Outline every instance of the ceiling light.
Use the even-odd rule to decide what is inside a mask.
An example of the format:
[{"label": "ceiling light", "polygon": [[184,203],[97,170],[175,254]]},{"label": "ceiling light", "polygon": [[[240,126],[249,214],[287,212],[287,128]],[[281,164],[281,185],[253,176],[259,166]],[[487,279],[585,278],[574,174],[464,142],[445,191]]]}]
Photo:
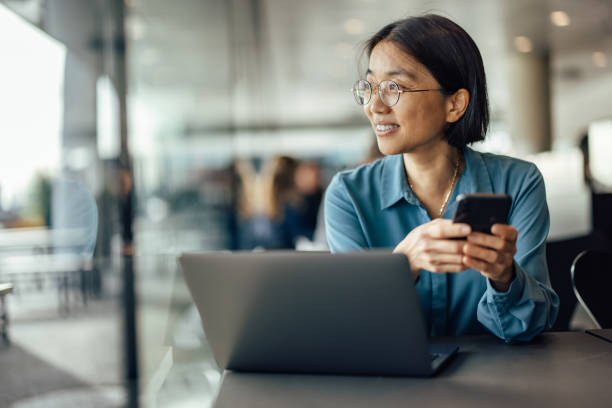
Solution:
[{"label": "ceiling light", "polygon": [[608,64],[606,55],[602,52],[598,51],[594,52],[593,51],[592,58],[593,62],[596,67],[601,68],[607,67]]},{"label": "ceiling light", "polygon": [[528,53],[532,51],[533,49],[533,45],[531,41],[528,37],[524,36],[517,36],[514,40],[514,44],[516,49],[520,52],[524,53]]},{"label": "ceiling light", "polygon": [[146,32],[146,26],[140,18],[136,17],[127,17],[125,20],[125,28],[127,33],[131,40],[141,40],[144,36]]},{"label": "ceiling light", "polygon": [[551,21],[555,26],[562,27],[568,26],[570,23],[570,18],[568,14],[566,12],[562,11],[553,11],[550,16]]},{"label": "ceiling light", "polygon": [[349,18],[351,19],[347,19],[344,23],[344,28],[347,33],[354,35],[361,34],[363,31],[363,24],[361,20],[353,18]]}]

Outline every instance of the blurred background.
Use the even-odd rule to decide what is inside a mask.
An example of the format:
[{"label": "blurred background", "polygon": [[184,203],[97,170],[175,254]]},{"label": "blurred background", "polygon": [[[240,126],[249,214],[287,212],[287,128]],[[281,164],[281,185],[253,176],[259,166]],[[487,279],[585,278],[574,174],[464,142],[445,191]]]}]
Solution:
[{"label": "blurred background", "polygon": [[473,148],[533,160],[544,175],[551,217],[548,258],[552,282],[563,302],[556,330],[584,329],[593,324],[576,305],[568,272],[572,260],[582,249],[609,245],[612,234],[612,55],[612,4],[607,0],[439,0],[311,0],[0,0],[0,327],[0,407],[118,406],[175,407],[210,406],[221,381],[189,293],[177,268],[176,256],[185,251],[290,248],[303,250],[326,249],[320,204],[325,187],[335,172],[379,157],[367,119],[349,91],[364,64],[360,54],[363,41],[389,21],[430,11],[450,18],[466,29],[482,51],[488,81],[493,121],[486,141]]}]

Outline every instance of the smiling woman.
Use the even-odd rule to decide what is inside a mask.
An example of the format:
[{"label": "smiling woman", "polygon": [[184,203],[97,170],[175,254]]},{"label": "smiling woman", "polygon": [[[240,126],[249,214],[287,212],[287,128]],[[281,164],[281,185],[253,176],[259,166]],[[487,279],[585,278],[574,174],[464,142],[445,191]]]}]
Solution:
[{"label": "smiling woman", "polygon": [[[362,105],[376,135],[380,151],[388,156],[371,163],[336,175],[327,190],[325,205],[327,239],[333,252],[385,247],[408,256],[419,293],[431,335],[456,335],[488,331],[507,341],[529,340],[554,323],[560,303],[551,287],[545,257],[545,243],[549,227],[549,218],[542,176],[535,165],[521,160],[473,151],[467,145],[485,138],[489,117],[485,74],[480,53],[470,36],[454,22],[438,15],[427,15],[398,21],[387,25],[366,42],[365,51],[370,61],[365,79],[358,80],[353,89],[356,102]],[[513,204],[507,224],[495,224],[489,234],[474,232],[467,224],[455,224],[449,219],[455,207],[454,199],[459,195],[477,192],[511,195]]]}]

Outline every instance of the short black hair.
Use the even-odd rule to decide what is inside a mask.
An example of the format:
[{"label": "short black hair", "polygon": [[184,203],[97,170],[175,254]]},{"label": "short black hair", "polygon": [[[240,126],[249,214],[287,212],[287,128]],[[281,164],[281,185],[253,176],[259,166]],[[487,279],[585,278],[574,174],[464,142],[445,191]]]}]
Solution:
[{"label": "short black hair", "polygon": [[481,55],[474,41],[464,29],[449,19],[435,14],[411,17],[388,24],[366,41],[364,50],[369,58],[376,45],[382,41],[391,41],[426,67],[443,89],[443,93],[450,95],[463,88],[469,92],[470,98],[468,106],[463,116],[457,122],[449,124],[445,132],[445,137],[450,145],[462,149],[468,144],[484,140],[489,122],[489,111],[485,72]]}]

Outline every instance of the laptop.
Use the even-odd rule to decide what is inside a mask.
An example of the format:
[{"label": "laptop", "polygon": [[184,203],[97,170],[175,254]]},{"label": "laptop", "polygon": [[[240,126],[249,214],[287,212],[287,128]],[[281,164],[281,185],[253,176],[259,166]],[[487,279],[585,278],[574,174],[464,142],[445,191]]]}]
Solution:
[{"label": "laptop", "polygon": [[375,251],[345,253],[278,251],[274,252],[218,252],[181,254],[179,260],[186,282],[202,320],[203,327],[217,363],[221,369],[251,372],[408,376],[432,376],[459,348],[455,345],[429,345],[419,300],[407,259],[404,255]]}]

